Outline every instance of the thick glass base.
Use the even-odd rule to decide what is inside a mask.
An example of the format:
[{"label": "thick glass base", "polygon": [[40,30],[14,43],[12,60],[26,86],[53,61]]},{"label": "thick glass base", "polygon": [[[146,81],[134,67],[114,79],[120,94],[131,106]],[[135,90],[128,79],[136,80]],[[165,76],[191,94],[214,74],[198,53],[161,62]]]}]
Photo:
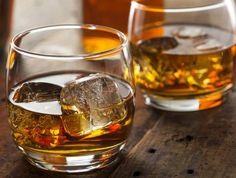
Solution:
[{"label": "thick glass base", "polygon": [[186,99],[180,98],[174,98],[158,96],[147,95],[147,94],[144,95],[145,99],[145,104],[149,105],[158,109],[169,111],[186,112],[191,111],[195,111],[208,109],[221,105],[226,98],[227,95],[229,90],[226,91],[218,92],[217,92],[205,95],[202,95],[198,97]]},{"label": "thick glass base", "polygon": [[79,155],[79,154],[75,156],[68,156],[50,153],[41,153],[33,151],[29,151],[24,149],[21,147],[18,149],[22,150],[25,155],[26,159],[33,165],[39,168],[46,170],[60,172],[75,173],[92,171],[93,170],[103,168],[108,166],[116,162],[118,157],[117,156],[117,155],[123,148],[125,144],[123,142],[123,144],[109,150],[92,154],[86,155]]}]

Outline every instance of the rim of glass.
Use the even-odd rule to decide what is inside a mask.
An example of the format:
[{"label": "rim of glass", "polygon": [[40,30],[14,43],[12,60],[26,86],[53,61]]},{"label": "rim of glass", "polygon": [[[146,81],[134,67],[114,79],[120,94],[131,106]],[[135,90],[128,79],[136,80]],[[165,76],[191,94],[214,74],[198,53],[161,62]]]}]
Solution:
[{"label": "rim of glass", "polygon": [[158,12],[174,13],[183,12],[192,12],[203,11],[215,9],[224,7],[225,6],[225,2],[224,0],[206,5],[198,6],[194,7],[190,7],[172,8],[161,8],[157,6],[152,5],[148,5],[141,3],[143,2],[139,2],[136,0],[132,0],[131,5],[134,9],[135,8],[147,11]]},{"label": "rim of glass", "polygon": [[[59,59],[76,60],[93,59],[100,58],[117,53],[125,48],[128,44],[128,40],[125,34],[121,32],[120,31],[110,27],[100,25],[88,24],[63,24],[61,25],[57,25],[43,26],[35,28],[30,29],[22,32],[18,34],[13,37],[10,43],[11,48],[15,50],[17,52],[23,55],[32,57],[37,58],[52,59],[61,60]],[[38,33],[46,31],[54,30],[58,30],[60,29],[78,29],[97,30],[110,33],[117,35],[117,39],[121,40],[120,41],[120,44],[113,48],[108,50],[100,51],[102,52],[84,54],[68,55],[55,55],[38,53],[32,52],[23,48],[19,47],[16,43],[19,39],[24,37],[33,33]]]}]

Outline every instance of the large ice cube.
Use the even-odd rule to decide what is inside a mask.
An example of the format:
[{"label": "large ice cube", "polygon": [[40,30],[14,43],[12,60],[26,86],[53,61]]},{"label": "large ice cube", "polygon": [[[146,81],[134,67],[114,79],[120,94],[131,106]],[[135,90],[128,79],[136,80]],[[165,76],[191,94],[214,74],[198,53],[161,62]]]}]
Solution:
[{"label": "large ice cube", "polygon": [[147,40],[142,41],[139,45],[140,49],[147,53],[155,53],[165,50],[169,50],[174,48],[178,46],[178,43],[176,39],[172,37],[160,37],[156,38],[152,38]]},{"label": "large ice cube", "polygon": [[78,79],[72,82],[67,84],[61,91],[60,101],[62,107],[62,111],[65,116],[62,117],[62,121],[64,125],[66,131],[69,135],[74,136],[80,136],[81,134],[85,134],[97,129],[98,129],[124,118],[126,114],[125,108],[122,102],[122,98],[119,93],[119,89],[116,83],[110,76],[102,74],[92,74]]},{"label": "large ice cube", "polygon": [[49,83],[39,82],[28,82],[19,86],[12,91],[9,96],[9,101],[15,105],[30,111],[37,113],[56,115],[60,115],[62,114],[61,109],[61,107],[59,103],[61,87],[57,85]]},{"label": "large ice cube", "polygon": [[26,103],[31,102],[37,101],[38,102],[46,102],[52,101],[59,100],[60,96],[61,87],[60,86],[48,83],[38,82],[31,82],[27,83],[24,83],[21,87],[17,89],[13,97],[13,101],[17,103],[26,102]]}]

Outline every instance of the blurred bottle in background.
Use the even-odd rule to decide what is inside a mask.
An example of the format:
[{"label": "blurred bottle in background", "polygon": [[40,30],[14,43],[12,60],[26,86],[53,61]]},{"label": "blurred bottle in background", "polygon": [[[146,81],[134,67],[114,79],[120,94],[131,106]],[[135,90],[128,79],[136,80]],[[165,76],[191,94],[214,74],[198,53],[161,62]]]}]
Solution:
[{"label": "blurred bottle in background", "polygon": [[10,33],[11,27],[12,7],[13,9],[13,0],[0,0],[0,59],[2,64],[3,58],[3,57],[7,41]]},{"label": "blurred bottle in background", "polygon": [[84,0],[83,3],[83,8],[84,12],[83,13],[84,23],[91,23],[96,24],[103,25],[115,28],[125,33],[127,32],[128,17],[129,13],[130,6],[131,0]]},{"label": "blurred bottle in background", "polygon": [[[129,12],[132,0],[83,0],[83,22],[85,23],[89,23],[103,25],[111,27],[119,30],[125,33],[127,33],[128,24]],[[164,0],[150,0],[152,1],[147,1],[149,5],[152,5],[165,8],[164,7]],[[145,1],[143,0],[135,0],[138,1]],[[163,19],[163,16],[158,19]]]},{"label": "blurred bottle in background", "polygon": [[[102,25],[114,28],[121,31],[125,33],[127,33],[127,28],[129,11],[131,0],[83,0],[83,16],[82,14],[83,19],[83,23],[88,24],[93,24]],[[98,39],[98,37],[94,37],[94,38],[90,36],[90,38],[83,39],[84,46],[87,46],[87,52],[92,52],[97,53],[95,52],[103,51],[103,49],[110,49],[117,45],[117,41],[111,40],[108,38],[100,36]]]},{"label": "blurred bottle in background", "polygon": [[6,50],[8,43],[9,38],[12,24],[11,21],[12,17],[13,5],[13,0],[0,0],[0,87],[0,102],[5,98],[4,83],[5,68],[6,56]]},{"label": "blurred bottle in background", "polygon": [[[114,28],[121,31],[126,34],[127,34],[128,26],[128,21],[131,2],[133,0],[83,0],[83,6],[82,4],[83,9],[82,22],[86,24],[93,24],[102,25]],[[103,47],[107,50],[108,46],[111,48],[118,45],[113,41],[109,41],[105,40],[108,38],[101,38],[99,39],[91,38],[89,39],[84,39],[85,46],[90,46],[89,52],[98,52],[104,50],[100,48],[104,48]],[[163,7],[164,1],[162,0],[152,0],[150,5],[158,5],[159,7]],[[163,16],[159,16],[157,20],[162,21],[163,20]],[[152,33],[157,33],[155,32],[149,32]],[[141,0],[136,0],[139,1]],[[103,44],[105,45],[100,45]]]}]

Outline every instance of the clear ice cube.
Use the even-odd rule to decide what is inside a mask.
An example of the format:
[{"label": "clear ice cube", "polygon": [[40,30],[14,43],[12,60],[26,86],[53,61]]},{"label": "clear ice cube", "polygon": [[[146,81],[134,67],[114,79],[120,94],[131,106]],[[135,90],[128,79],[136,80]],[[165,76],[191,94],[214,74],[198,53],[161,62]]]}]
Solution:
[{"label": "clear ice cube", "polygon": [[175,38],[171,37],[161,37],[157,38],[153,38],[146,40],[142,41],[139,45],[140,49],[147,53],[155,53],[165,50],[169,50],[174,48],[178,46],[178,42]]},{"label": "clear ice cube", "polygon": [[217,49],[222,48],[222,44],[218,41],[215,39],[207,39],[201,43],[197,45],[196,44],[196,49],[200,51],[214,50]]},{"label": "clear ice cube", "polygon": [[180,38],[194,38],[207,36],[207,34],[202,28],[196,27],[180,27],[182,28],[175,29],[172,33],[176,36]]},{"label": "clear ice cube", "polygon": [[26,102],[24,103],[32,102],[36,102],[34,101],[41,102],[46,102],[59,100],[60,96],[61,87],[60,86],[48,83],[38,82],[30,82],[28,83],[24,83],[21,87],[17,89],[13,97],[13,101],[17,103],[18,103]]},{"label": "clear ice cube", "polygon": [[75,137],[84,135],[90,132],[91,130],[90,121],[85,113],[79,112],[78,113],[74,112],[75,113],[66,114],[61,117],[61,118],[65,132],[71,136]]},{"label": "clear ice cube", "polygon": [[92,74],[78,79],[67,84],[61,91],[60,101],[61,103],[63,115],[62,120],[65,130],[69,135],[74,136],[80,136],[82,135],[103,127],[119,120],[125,117],[126,113],[125,107],[122,102],[122,98],[119,93],[119,89],[117,84],[115,82],[110,76],[102,74]]}]

